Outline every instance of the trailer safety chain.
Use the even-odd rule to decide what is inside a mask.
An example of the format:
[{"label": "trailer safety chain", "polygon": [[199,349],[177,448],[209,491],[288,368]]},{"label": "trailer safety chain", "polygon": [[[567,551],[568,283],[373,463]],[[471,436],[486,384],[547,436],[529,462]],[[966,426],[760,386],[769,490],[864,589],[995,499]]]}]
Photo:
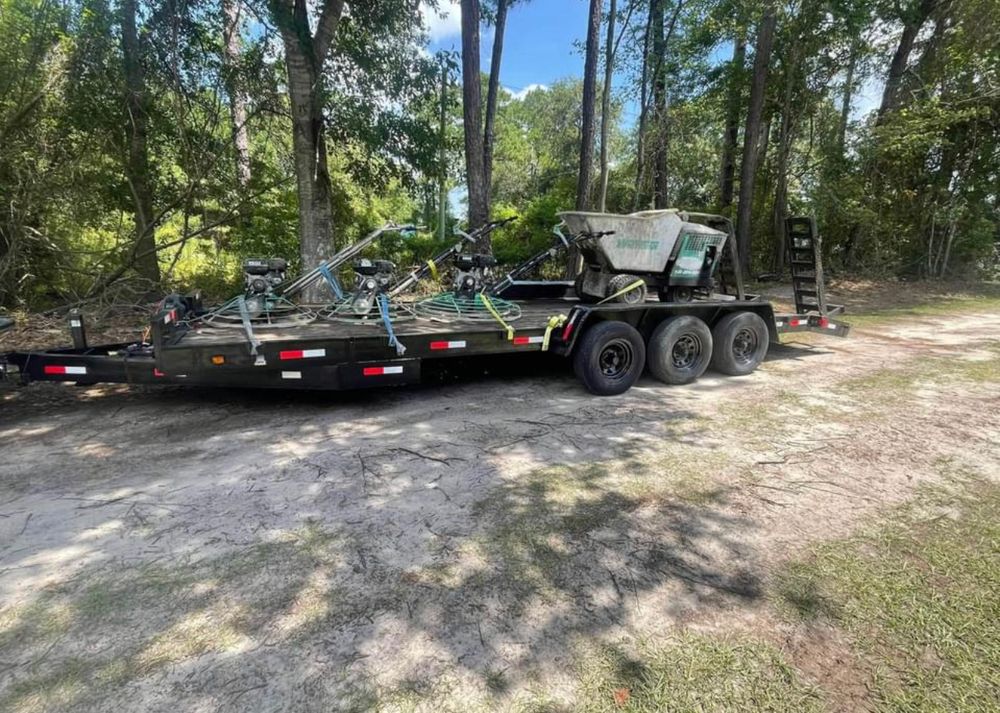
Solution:
[{"label": "trailer safety chain", "polygon": [[334,294],[338,300],[342,300],[344,297],[343,291],[335,276],[333,276],[326,264],[321,264],[318,269],[320,273],[329,285]]},{"label": "trailer safety chain", "polygon": [[477,300],[479,298],[496,321],[500,323],[507,331],[507,337],[508,341],[513,341],[515,329],[503,319],[489,298],[484,292],[476,293]]},{"label": "trailer safety chain", "polygon": [[561,327],[565,324],[568,318],[566,314],[559,314],[549,318],[543,338],[541,350],[546,351],[548,350],[552,331]]},{"label": "trailer safety chain", "polygon": [[388,298],[383,294],[378,294],[377,299],[380,314],[387,331],[389,338],[389,346],[395,347],[398,356],[403,356],[407,348],[397,339],[392,326],[389,310]]},{"label": "trailer safety chain", "polygon": [[643,279],[638,279],[624,288],[609,296],[597,302],[598,305],[606,303],[619,297],[645,284]]}]

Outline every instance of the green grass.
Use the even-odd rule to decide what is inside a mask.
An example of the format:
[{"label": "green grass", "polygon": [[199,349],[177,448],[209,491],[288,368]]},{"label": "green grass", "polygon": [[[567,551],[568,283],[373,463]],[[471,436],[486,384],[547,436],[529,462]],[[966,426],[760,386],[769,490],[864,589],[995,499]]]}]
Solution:
[{"label": "green grass", "polygon": [[1000,485],[966,476],[960,489],[927,493],[916,503],[897,512],[889,523],[848,539],[818,546],[810,557],[789,566],[778,579],[777,601],[793,618],[804,623],[827,622],[846,630],[855,649],[870,663],[873,694],[878,710],[898,712],[995,711],[1000,693]]},{"label": "green grass", "polygon": [[750,639],[724,639],[684,633],[671,641],[657,646],[640,646],[637,653],[628,653],[619,647],[606,646],[582,659],[580,705],[572,709],[584,713],[597,713],[619,711],[634,713],[682,711],[763,711],[801,713],[825,710],[818,689],[801,681],[796,672],[773,646]]}]

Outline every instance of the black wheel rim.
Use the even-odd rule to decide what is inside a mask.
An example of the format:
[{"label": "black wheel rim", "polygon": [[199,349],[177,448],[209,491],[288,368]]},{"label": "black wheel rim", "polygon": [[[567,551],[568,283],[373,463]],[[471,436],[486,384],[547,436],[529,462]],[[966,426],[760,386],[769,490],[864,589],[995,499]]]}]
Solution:
[{"label": "black wheel rim", "polygon": [[634,356],[631,344],[627,341],[622,339],[616,339],[605,345],[599,354],[598,361],[599,368],[603,376],[609,379],[621,379],[629,370],[633,362]]},{"label": "black wheel rim", "polygon": [[747,364],[754,361],[759,342],[756,331],[749,328],[743,328],[738,331],[735,336],[733,342],[733,356],[738,363]]},{"label": "black wheel rim", "polygon": [[671,357],[673,366],[679,369],[688,369],[696,363],[702,352],[702,344],[700,338],[694,334],[691,333],[683,335],[676,340],[671,351]]}]

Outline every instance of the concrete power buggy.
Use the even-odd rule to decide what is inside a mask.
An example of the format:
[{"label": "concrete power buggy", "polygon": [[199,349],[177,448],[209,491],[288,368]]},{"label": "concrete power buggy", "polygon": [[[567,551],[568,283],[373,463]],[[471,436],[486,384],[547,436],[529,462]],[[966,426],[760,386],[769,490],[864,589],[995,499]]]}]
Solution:
[{"label": "concrete power buggy", "polygon": [[[655,290],[662,301],[687,302],[698,296],[708,296],[712,291],[725,245],[731,234],[731,223],[723,217],[688,213],[675,210],[652,210],[625,215],[571,211],[558,214],[572,233],[606,234],[600,237],[583,239],[577,242],[585,266],[575,282],[576,295],[583,301],[592,302],[614,296],[614,301],[635,304],[645,301],[648,288]],[[620,293],[640,279],[644,283],[639,287]]]}]

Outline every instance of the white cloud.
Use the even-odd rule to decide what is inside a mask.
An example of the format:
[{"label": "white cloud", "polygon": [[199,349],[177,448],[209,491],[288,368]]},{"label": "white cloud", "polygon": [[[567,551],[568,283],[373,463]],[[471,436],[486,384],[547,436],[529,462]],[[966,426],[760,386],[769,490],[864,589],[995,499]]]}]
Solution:
[{"label": "white cloud", "polygon": [[427,28],[431,42],[438,42],[445,39],[461,35],[461,12],[459,0],[440,0],[437,9],[430,7],[425,3],[421,3],[420,8],[424,24]]},{"label": "white cloud", "polygon": [[515,100],[523,100],[528,93],[536,90],[547,91],[549,87],[547,85],[536,83],[532,83],[518,90],[508,87],[503,88],[510,93]]}]

